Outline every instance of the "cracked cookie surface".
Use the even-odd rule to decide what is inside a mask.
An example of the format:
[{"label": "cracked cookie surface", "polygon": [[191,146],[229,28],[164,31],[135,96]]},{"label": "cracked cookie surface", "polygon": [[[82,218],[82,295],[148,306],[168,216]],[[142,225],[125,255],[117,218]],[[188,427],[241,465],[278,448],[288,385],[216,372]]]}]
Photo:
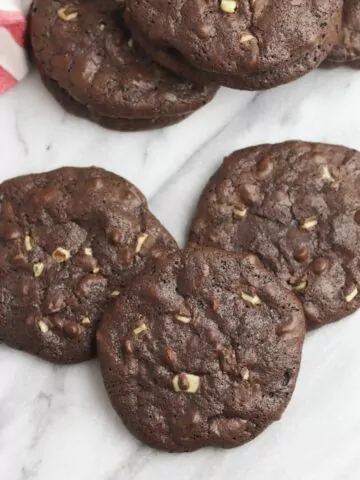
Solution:
[{"label": "cracked cookie surface", "polygon": [[210,101],[217,88],[213,86],[199,86],[180,78],[158,66],[143,53],[132,39],[123,22],[123,3],[110,0],[75,0],[71,2],[64,0],[35,0],[31,16],[31,42],[35,60],[42,76],[52,82],[50,90],[63,89],[72,99],[72,103],[77,102],[82,108],[83,115],[113,128],[124,129],[128,120],[129,129],[141,129],[151,127],[156,119],[160,125],[174,123]]},{"label": "cracked cookie surface", "polygon": [[121,300],[113,303],[105,313],[98,330],[97,341],[99,358],[106,388],[113,406],[131,432],[144,442],[154,447],[170,451],[190,451],[206,446],[234,447],[249,441],[280,417],[290,400],[297,379],[305,327],[304,317],[300,301],[264,268],[256,256],[249,254],[237,254],[205,248],[180,251],[159,258],[150,274],[137,278],[126,290]]},{"label": "cracked cookie surface", "polygon": [[281,281],[296,293],[304,307],[308,330],[342,318],[360,307],[360,257],[358,251],[360,236],[360,153],[344,147],[295,141],[272,145],[262,145],[237,151],[226,158],[203,192],[190,230],[189,241],[192,245],[212,246],[230,251],[248,250],[258,255],[265,265],[273,271]]},{"label": "cracked cookie surface", "polygon": [[[126,19],[134,36],[148,52],[161,64],[186,77],[196,81],[212,81],[235,88],[254,89],[269,88],[299,77],[317,66],[326,56],[337,39],[341,21],[342,0],[328,0],[324,2],[300,0],[293,1],[285,0],[211,0],[207,2],[200,0],[196,2],[179,0],[169,3],[158,0],[130,0],[127,4]],[[229,3],[233,4],[234,11],[227,11]]]},{"label": "cracked cookie surface", "polygon": [[20,349],[57,363],[73,363],[86,360],[95,355],[95,333],[99,319],[106,305],[119,295],[132,278],[152,265],[155,258],[164,251],[177,249],[175,241],[147,209],[147,202],[142,193],[128,181],[116,175],[97,168],[63,168],[51,172],[20,177],[9,180],[0,185],[0,340],[12,347]]}]

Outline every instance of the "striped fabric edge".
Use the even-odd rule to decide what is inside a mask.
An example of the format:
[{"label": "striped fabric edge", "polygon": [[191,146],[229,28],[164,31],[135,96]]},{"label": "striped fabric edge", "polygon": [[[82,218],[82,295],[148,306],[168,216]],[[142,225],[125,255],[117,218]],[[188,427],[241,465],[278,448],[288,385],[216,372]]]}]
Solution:
[{"label": "striped fabric edge", "polygon": [[9,89],[14,86],[17,82],[17,80],[9,73],[0,66],[0,93],[5,91]]}]

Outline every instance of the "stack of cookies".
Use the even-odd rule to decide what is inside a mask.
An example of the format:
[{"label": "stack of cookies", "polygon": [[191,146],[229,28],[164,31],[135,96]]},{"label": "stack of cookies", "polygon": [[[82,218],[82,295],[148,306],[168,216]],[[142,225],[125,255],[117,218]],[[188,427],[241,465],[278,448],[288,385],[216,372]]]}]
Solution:
[{"label": "stack of cookies", "polygon": [[147,57],[134,41],[124,23],[123,18],[124,8],[122,4],[113,0],[77,0],[72,3],[62,0],[36,0],[33,5],[31,19],[31,42],[33,57],[43,80],[48,89],[68,111],[96,122],[105,127],[118,130],[140,130],[163,127],[180,121],[212,99],[217,89],[214,85],[196,85],[180,78],[160,67]]},{"label": "stack of cookies", "polygon": [[360,239],[360,153],[343,147],[294,141],[275,145],[262,145],[235,152],[227,157],[202,194],[191,226],[187,249],[180,250],[171,236],[149,210],[144,196],[137,188],[121,177],[98,168],[70,168],[12,179],[0,184],[0,341],[56,363],[73,363],[86,360],[98,354],[106,389],[113,406],[129,430],[141,440],[154,447],[173,452],[191,451],[206,446],[235,447],[251,440],[282,415],[294,390],[299,370],[305,331],[340,319],[359,308],[360,259],[357,249]]},{"label": "stack of cookies", "polygon": [[192,1],[134,0],[121,1],[107,0],[35,0],[31,17],[31,44],[34,59],[43,80],[49,90],[68,111],[90,119],[106,127],[121,130],[139,130],[165,126],[178,122],[212,99],[219,85],[248,90],[268,89],[294,80],[314,69],[328,57],[328,63],[351,63],[355,67],[360,56],[360,9],[357,0],[342,0],[306,1],[228,0]]}]

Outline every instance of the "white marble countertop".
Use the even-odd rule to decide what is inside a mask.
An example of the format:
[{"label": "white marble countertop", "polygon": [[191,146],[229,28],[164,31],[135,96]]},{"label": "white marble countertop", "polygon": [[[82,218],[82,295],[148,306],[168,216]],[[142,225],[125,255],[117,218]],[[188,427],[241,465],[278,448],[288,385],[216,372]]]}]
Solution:
[{"label": "white marble countertop", "polygon": [[[102,383],[97,361],[69,367],[54,366],[0,345],[0,480],[217,480],[229,479],[254,480],[360,480],[360,314],[309,334],[305,343],[301,373],[294,397],[283,418],[254,441],[241,448],[226,451],[207,449],[190,454],[172,455],[152,450],[140,444],[127,432],[110,407]],[[0,180],[20,174],[43,171],[66,165],[98,165],[116,172],[134,182],[148,196],[151,208],[180,243],[184,244],[187,226],[201,188],[225,155],[237,148],[265,142],[299,139],[337,143],[360,149],[360,73],[344,68],[331,71],[317,71],[291,84],[263,93],[239,92],[222,89],[212,103],[179,125],[162,130],[143,133],[114,133],[66,114],[47,93],[34,72],[21,84],[0,98]]]}]

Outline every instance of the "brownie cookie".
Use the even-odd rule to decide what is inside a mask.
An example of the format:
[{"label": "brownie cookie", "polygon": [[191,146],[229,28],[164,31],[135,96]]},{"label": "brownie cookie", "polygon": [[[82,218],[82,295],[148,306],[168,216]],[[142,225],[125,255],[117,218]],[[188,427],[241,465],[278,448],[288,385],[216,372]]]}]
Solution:
[{"label": "brownie cookie", "polygon": [[241,445],[255,437],[274,421],[279,419],[291,398],[299,369],[305,326],[301,303],[251,254],[237,254],[203,248],[180,251],[159,258],[152,272],[135,280],[125,291],[121,301],[117,301],[105,312],[97,334],[98,352],[105,384],[113,406],[131,432],[144,442],[154,447],[170,451],[190,451],[207,446],[233,447]]},{"label": "brownie cookie", "polygon": [[172,125],[186,118],[188,115],[169,116],[168,117],[164,116],[149,118],[124,118],[108,117],[97,114],[94,110],[90,109],[78,102],[72,97],[53,80],[48,77],[42,76],[42,81],[46,87],[67,112],[86,119],[89,119],[105,128],[114,130],[125,131],[149,130],[155,128],[161,128],[170,125]]},{"label": "brownie cookie", "polygon": [[343,23],[341,31],[339,43],[335,45],[327,59],[330,62],[345,63],[360,59],[360,2],[357,0],[344,0],[343,19]]},{"label": "brownie cookie", "polygon": [[202,194],[191,229],[189,239],[191,244],[212,246],[231,251],[248,250],[256,253],[267,267],[274,271],[278,278],[298,295],[304,306],[308,330],[340,319],[357,309],[360,305],[360,259],[358,248],[360,241],[360,153],[343,147],[294,141],[273,145],[262,145],[237,151],[230,155],[210,181]]},{"label": "brownie cookie", "polygon": [[63,168],[47,173],[24,176],[9,180],[0,185],[0,341],[17,348],[58,363],[73,363],[86,360],[95,355],[95,333],[98,321],[106,305],[121,293],[122,289],[138,274],[151,266],[155,258],[163,252],[177,249],[175,241],[147,209],[146,199],[138,189],[121,177],[97,168]]},{"label": "brownie cookie", "polygon": [[273,87],[293,80],[313,69],[326,57],[337,39],[341,22],[342,0],[309,1],[301,0],[292,3],[287,0],[272,1],[254,0],[243,2],[232,0],[211,0],[206,3],[202,0],[198,3],[177,0],[167,4],[159,0],[131,0],[127,3],[126,20],[134,37],[153,58],[164,66],[194,81],[210,81],[233,88],[253,90]]},{"label": "brownie cookie", "polygon": [[71,4],[65,0],[35,0],[31,17],[31,39],[33,56],[43,78],[48,79],[47,85],[51,84],[50,91],[56,90],[56,97],[63,99],[66,93],[65,106],[72,105],[72,109],[89,118],[112,128],[123,129],[137,129],[150,128],[155,124],[160,126],[175,123],[205,104],[212,98],[216,90],[216,86],[197,86],[181,79],[159,67],[144,54],[132,40],[123,23],[123,3],[110,0],[74,0]]}]

